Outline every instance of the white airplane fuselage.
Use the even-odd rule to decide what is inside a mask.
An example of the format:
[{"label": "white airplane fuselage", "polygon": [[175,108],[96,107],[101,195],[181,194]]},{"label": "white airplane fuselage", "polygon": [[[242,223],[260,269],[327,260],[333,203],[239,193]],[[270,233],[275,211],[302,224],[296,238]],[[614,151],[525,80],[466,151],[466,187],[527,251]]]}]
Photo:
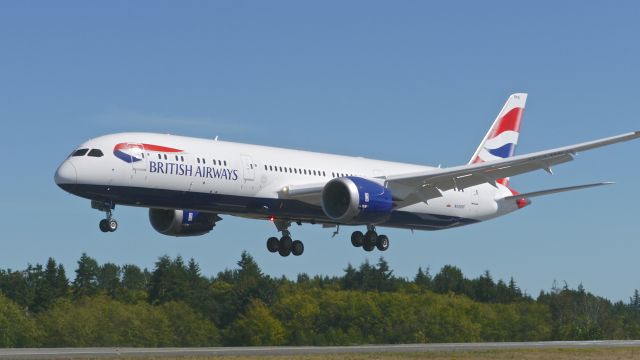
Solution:
[{"label": "white airplane fuselage", "polygon": [[[323,184],[334,178],[352,176],[383,181],[388,174],[408,173],[436,169],[432,167],[402,163],[213,140],[149,133],[122,133],[98,137],[81,144],[78,149],[99,149],[104,155],[100,157],[84,156],[69,156],[56,172],[56,181],[65,191],[96,201],[111,201],[116,204],[165,209],[186,209],[255,218],[270,219],[286,218],[295,221],[336,225],[336,221],[327,217],[320,206],[297,200],[283,198],[279,195],[283,189],[312,183]],[[500,184],[484,184],[465,189],[444,191],[442,197],[392,210],[387,219],[374,225],[400,228],[434,230],[463,225],[489,219],[519,209],[515,204],[499,203],[502,197],[513,195],[508,188]],[[141,160],[129,163],[114,155],[114,148],[119,144],[130,144],[130,153]],[[148,148],[141,144],[151,144],[180,151],[165,151]]]}]

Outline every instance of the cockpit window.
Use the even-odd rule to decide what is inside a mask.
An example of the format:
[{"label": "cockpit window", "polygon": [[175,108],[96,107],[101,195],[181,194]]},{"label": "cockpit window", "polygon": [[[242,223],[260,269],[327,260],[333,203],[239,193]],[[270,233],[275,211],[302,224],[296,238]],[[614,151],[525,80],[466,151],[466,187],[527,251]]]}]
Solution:
[{"label": "cockpit window", "polygon": [[73,152],[71,156],[74,157],[84,156],[88,151],[90,149],[84,148],[83,149],[79,149],[74,152]]},{"label": "cockpit window", "polygon": [[92,149],[88,152],[88,156],[95,157],[101,157],[103,156],[103,152],[99,149]]}]

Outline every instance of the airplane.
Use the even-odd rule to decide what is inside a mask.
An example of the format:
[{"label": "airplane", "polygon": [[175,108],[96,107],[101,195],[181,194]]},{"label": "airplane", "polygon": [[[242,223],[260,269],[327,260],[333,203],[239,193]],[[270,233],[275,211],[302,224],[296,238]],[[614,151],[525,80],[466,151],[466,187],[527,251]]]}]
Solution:
[{"label": "airplane", "polygon": [[632,132],[568,146],[515,156],[527,94],[517,93],[510,96],[467,164],[445,168],[222,141],[152,133],[121,133],[102,136],[84,142],[65,159],[55,173],[54,180],[59,187],[71,194],[91,200],[91,207],[107,214],[98,225],[102,232],[114,232],[119,225],[112,215],[115,205],[148,207],[151,226],[161,234],[175,236],[194,236],[209,233],[224,214],[273,222],[280,237],[270,236],[266,243],[268,251],[285,256],[304,254],[303,241],[292,239],[289,229],[293,224],[309,223],[336,228],[335,237],[342,225],[363,227],[351,233],[351,244],[368,251],[389,249],[389,237],[377,233],[378,226],[416,230],[438,230],[476,223],[505,215],[530,205],[533,197],[611,184],[604,182],[551,189],[520,194],[509,186],[509,177],[538,170],[552,172],[552,167],[573,160],[578,152],[639,138],[640,131]]}]

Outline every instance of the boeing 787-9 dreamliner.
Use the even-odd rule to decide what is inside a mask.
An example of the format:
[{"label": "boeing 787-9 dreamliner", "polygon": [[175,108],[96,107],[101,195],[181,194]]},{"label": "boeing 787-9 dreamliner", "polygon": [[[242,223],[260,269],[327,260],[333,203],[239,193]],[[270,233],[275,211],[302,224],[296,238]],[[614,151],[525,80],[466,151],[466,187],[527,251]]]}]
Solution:
[{"label": "boeing 787-9 dreamliner", "polygon": [[282,236],[267,238],[267,249],[282,256],[301,255],[304,251],[303,242],[292,239],[289,229],[292,223],[322,224],[327,227],[350,225],[362,228],[350,234],[352,245],[368,251],[389,249],[389,237],[377,233],[377,228],[388,227],[416,230],[436,230],[471,224],[511,213],[530,204],[533,197],[609,184],[604,182],[551,189],[520,194],[510,187],[509,177],[537,170],[551,171],[552,166],[571,161],[578,152],[638,138],[638,131],[568,146],[515,156],[527,94],[520,93],[511,95],[467,164],[445,168],[221,141],[151,133],[121,133],[102,136],[84,142],[60,165],[55,174],[55,183],[67,192],[91,200],[92,207],[107,214],[98,226],[102,232],[114,232],[119,225],[111,215],[116,204],[148,208],[151,226],[163,235],[192,236],[209,233],[224,214],[271,221]]}]

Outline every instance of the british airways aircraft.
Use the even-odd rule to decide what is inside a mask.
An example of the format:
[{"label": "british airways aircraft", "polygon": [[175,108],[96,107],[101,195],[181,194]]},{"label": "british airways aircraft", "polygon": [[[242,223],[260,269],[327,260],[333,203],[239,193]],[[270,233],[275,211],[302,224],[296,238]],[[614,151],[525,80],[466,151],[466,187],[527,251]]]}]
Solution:
[{"label": "british airways aircraft", "polygon": [[300,240],[293,241],[289,229],[292,223],[321,224],[326,227],[359,226],[367,231],[354,231],[351,236],[352,245],[368,251],[389,249],[389,238],[376,232],[378,226],[422,230],[438,230],[475,223],[507,214],[529,205],[532,197],[609,184],[595,183],[519,194],[509,186],[509,177],[537,170],[551,171],[552,166],[571,161],[578,152],[638,138],[638,131],[559,148],[515,156],[527,94],[519,93],[510,96],[467,165],[443,168],[229,142],[150,133],[122,133],[103,136],[84,142],[60,165],[55,174],[55,183],[67,192],[90,200],[93,208],[106,213],[106,218],[100,221],[99,227],[102,232],[114,232],[118,225],[112,214],[116,204],[149,208],[149,220],[155,230],[165,235],[190,236],[206,234],[221,220],[220,214],[272,221],[282,236],[267,239],[267,249],[282,256],[301,255],[305,247]]}]

